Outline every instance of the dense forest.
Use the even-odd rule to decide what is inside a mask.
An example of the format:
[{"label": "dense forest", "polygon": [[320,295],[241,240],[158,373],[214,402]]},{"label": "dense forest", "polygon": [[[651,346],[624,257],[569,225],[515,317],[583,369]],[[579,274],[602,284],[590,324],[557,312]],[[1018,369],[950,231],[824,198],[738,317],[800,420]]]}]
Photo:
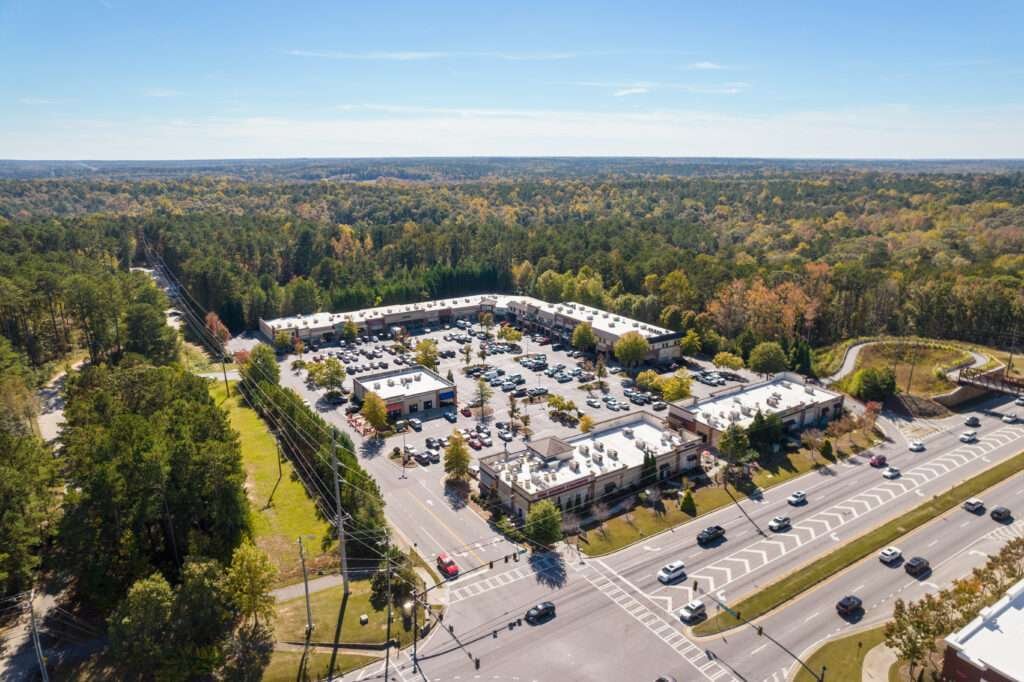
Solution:
[{"label": "dense forest", "polygon": [[[1007,346],[1022,316],[1024,264],[1024,173],[943,174],[839,169],[828,171],[790,171],[683,176],[604,175],[590,178],[529,177],[468,182],[248,182],[207,176],[159,180],[19,180],[0,182],[0,293],[0,327],[37,364],[59,355],[68,342],[65,321],[70,314],[91,327],[79,276],[98,269],[121,270],[147,261],[146,247],[157,251],[204,307],[216,311],[234,333],[255,327],[259,318],[487,291],[522,291],[548,299],[576,299],[676,329],[698,329],[709,352],[719,348],[745,353],[760,340],[805,341],[816,347],[851,336],[887,333],[956,338]],[[108,282],[103,288],[130,305],[131,289]]]}]

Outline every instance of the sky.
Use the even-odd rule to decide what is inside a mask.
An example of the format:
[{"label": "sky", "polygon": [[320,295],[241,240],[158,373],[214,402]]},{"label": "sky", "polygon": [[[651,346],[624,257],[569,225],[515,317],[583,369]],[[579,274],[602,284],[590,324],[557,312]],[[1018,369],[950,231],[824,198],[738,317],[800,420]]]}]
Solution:
[{"label": "sky", "polygon": [[811,158],[1024,158],[1024,2],[872,2],[730,2],[530,1],[416,2],[337,0],[330,2],[56,0],[0,0],[0,159],[158,159],[417,156],[685,156]]}]

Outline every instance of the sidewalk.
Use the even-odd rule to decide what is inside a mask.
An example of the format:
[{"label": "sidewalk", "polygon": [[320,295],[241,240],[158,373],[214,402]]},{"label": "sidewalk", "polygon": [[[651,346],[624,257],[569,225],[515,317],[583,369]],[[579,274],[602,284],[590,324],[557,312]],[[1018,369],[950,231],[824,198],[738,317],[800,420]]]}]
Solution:
[{"label": "sidewalk", "polygon": [[893,664],[897,662],[897,655],[883,643],[871,649],[865,656],[862,667],[862,682],[886,682],[889,678],[889,671]]}]

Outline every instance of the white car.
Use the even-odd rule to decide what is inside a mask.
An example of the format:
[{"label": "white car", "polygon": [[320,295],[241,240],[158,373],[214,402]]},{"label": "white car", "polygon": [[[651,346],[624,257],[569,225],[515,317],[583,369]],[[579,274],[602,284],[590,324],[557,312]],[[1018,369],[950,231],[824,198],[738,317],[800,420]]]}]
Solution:
[{"label": "white car", "polygon": [[601,401],[596,398],[588,398],[586,402],[587,405],[594,408],[601,408]]},{"label": "white car", "polygon": [[666,584],[676,581],[685,576],[685,567],[684,562],[680,560],[676,560],[664,566],[657,575],[659,581]]},{"label": "white car", "polygon": [[890,565],[894,563],[900,559],[902,555],[901,550],[895,547],[890,546],[882,550],[879,555],[879,560],[883,563]]},{"label": "white car", "polygon": [[807,500],[806,493],[803,491],[796,491],[787,498],[788,504],[795,506],[804,504]]},{"label": "white car", "polygon": [[1014,404],[1018,406],[1024,406],[1024,396],[1020,396],[1015,399]]},{"label": "white car", "polygon": [[892,466],[888,466],[883,472],[883,477],[887,479],[895,479],[900,477],[901,473],[899,469]]},{"label": "white car", "polygon": [[1001,421],[1007,424],[1015,424],[1017,421],[1017,416],[1011,413],[1002,416]]},{"label": "white car", "polygon": [[960,441],[966,443],[972,443],[977,441],[977,433],[974,431],[967,431],[962,433],[960,437]]},{"label": "white car", "polygon": [[909,445],[908,449],[913,452],[921,452],[925,450],[925,447],[922,441],[918,440],[913,440]]},{"label": "white car", "polygon": [[694,600],[689,602],[679,610],[678,615],[683,622],[689,623],[703,618],[706,612],[705,605],[699,600]]},{"label": "white car", "polygon": [[769,523],[769,529],[775,532],[782,532],[789,529],[791,526],[791,520],[785,516],[775,516]]}]

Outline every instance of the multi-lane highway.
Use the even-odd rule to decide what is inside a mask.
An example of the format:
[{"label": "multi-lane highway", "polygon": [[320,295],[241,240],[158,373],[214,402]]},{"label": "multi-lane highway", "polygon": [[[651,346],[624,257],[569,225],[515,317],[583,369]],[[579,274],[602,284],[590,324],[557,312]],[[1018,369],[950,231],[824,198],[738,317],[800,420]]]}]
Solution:
[{"label": "multi-lane highway", "polygon": [[[793,660],[751,630],[740,629],[702,640],[691,637],[674,612],[691,597],[692,579],[730,604],[883,522],[893,520],[926,499],[1024,449],[1024,425],[1000,422],[1008,399],[994,398],[974,407],[982,422],[977,443],[960,443],[963,415],[928,424],[925,452],[911,454],[900,436],[849,461],[767,490],[762,500],[743,503],[753,523],[735,508],[727,508],[604,558],[586,560],[564,549],[561,557],[536,557],[457,580],[449,585],[450,607],[445,622],[451,625],[464,648],[448,632],[436,631],[420,649],[422,670],[413,677],[410,661],[393,673],[397,679],[653,679],[668,672],[678,679],[783,679]],[[935,572],[922,582],[870,558],[761,620],[767,631],[795,652],[805,652],[824,637],[855,626],[835,615],[834,602],[845,593],[857,593],[866,603],[865,623],[881,622],[889,615],[895,595],[913,598],[968,571],[1022,525],[999,526],[986,517],[955,510],[898,543],[906,554],[929,557]],[[989,504],[1004,504],[1024,516],[1024,478],[1017,477],[986,494]],[[554,600],[559,614],[549,624],[508,627],[532,602]],[[675,558],[686,562],[689,576],[679,585],[665,587],[656,580],[657,569]],[[698,529],[715,523],[727,528],[727,539],[715,547],[699,548],[694,540]],[[866,462],[873,452],[883,452],[904,474],[890,482]],[[767,531],[768,520],[781,513],[793,518],[793,530],[779,534]],[[788,505],[785,498],[797,488],[808,492],[808,503],[800,508]],[[371,666],[360,673],[366,680],[381,671]],[[482,661],[478,671],[469,656]]]}]

